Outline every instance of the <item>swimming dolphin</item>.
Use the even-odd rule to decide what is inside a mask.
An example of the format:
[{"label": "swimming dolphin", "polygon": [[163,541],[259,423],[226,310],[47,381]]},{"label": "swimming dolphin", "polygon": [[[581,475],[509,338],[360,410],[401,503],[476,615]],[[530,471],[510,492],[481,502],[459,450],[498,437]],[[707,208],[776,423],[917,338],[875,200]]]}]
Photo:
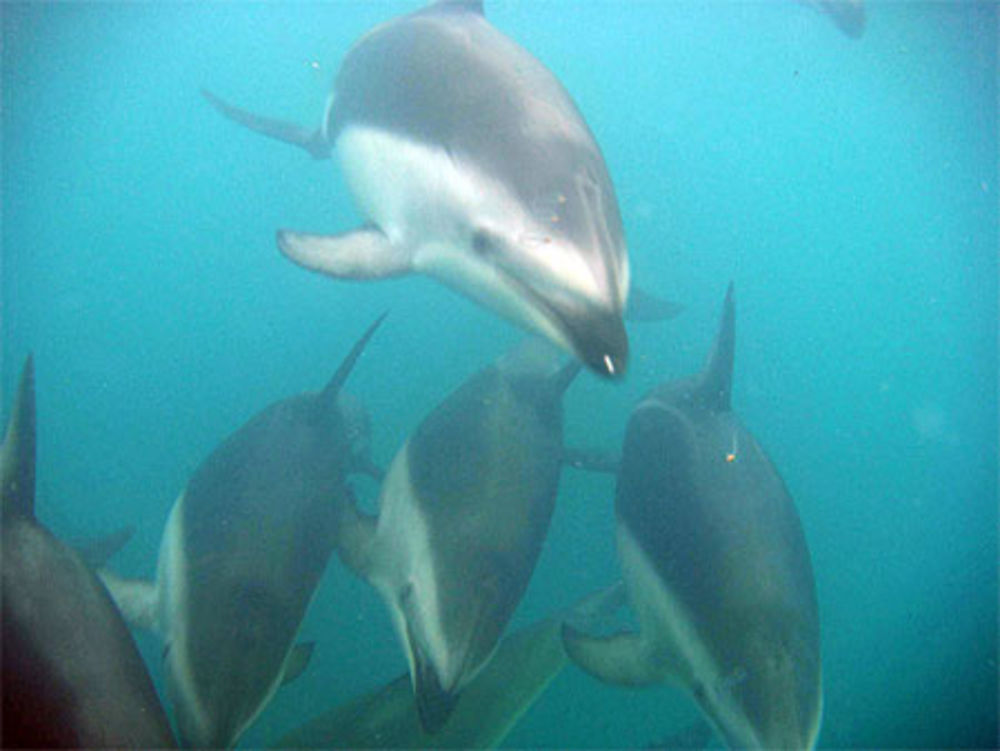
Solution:
[{"label": "swimming dolphin", "polygon": [[35,519],[35,408],[33,364],[30,356],[25,365],[0,456],[0,486],[2,490],[2,541],[0,545],[0,569],[2,573],[2,669],[0,739],[4,748],[162,748],[175,746],[169,724],[145,666],[126,625],[103,585],[76,552],[56,539]]},{"label": "swimming dolphin", "polygon": [[296,395],[269,406],[227,439],[200,465],[171,511],[160,548],[156,586],[144,586],[111,577],[105,579],[132,623],[153,627],[163,634],[166,681],[181,740],[188,746],[231,747],[265,707],[280,684],[300,671],[308,657],[308,646],[293,650],[293,641],[335,544],[336,507],[347,491],[345,474],[368,467],[367,461],[355,456],[348,422],[340,405],[340,389],[382,318],[368,327],[322,392]]},{"label": "swimming dolphin", "polygon": [[462,692],[451,715],[435,734],[427,733],[420,725],[408,674],[404,674],[384,687],[319,715],[271,745],[275,748],[380,748],[475,749],[496,748],[568,662],[561,640],[561,624],[567,620],[575,623],[599,621],[624,604],[625,595],[623,586],[614,585],[589,596],[569,609],[512,633],[502,640],[494,655]]},{"label": "swimming dolphin", "polygon": [[407,658],[421,723],[429,733],[440,728],[453,708],[459,693],[489,659],[527,586],[547,532],[555,502],[562,458],[562,394],[581,367],[577,361],[556,370],[517,353],[476,373],[429,414],[393,460],[381,488],[377,521],[346,505],[338,550],[344,563],[376,587],[387,604]]},{"label": "swimming dolphin", "polygon": [[206,92],[202,92],[223,114],[258,132],[298,146],[323,159],[335,148],[350,189],[368,222],[360,228],[334,236],[279,231],[277,244],[287,257],[306,268],[340,278],[375,279],[416,272],[431,275],[529,330],[539,333],[571,352],[599,374],[616,377],[625,371],[628,343],[622,317],[629,291],[629,268],[622,222],[613,186],[599,146],[566,90],[542,63],[486,21],[479,0],[445,0],[373,28],[352,47],[337,74],[320,129],[314,131],[245,112]]},{"label": "swimming dolphin", "polygon": [[641,630],[600,640],[566,627],[563,634],[570,658],[590,673],[613,684],[642,685],[672,677],[687,689],[730,747],[809,748],[816,742],[821,716],[821,670],[817,603],[810,559],[797,511],[776,469],[730,407],[734,347],[734,308],[730,285],[714,350],[702,375],[659,385],[634,409],[628,425],[616,493],[617,540],[624,576]]}]

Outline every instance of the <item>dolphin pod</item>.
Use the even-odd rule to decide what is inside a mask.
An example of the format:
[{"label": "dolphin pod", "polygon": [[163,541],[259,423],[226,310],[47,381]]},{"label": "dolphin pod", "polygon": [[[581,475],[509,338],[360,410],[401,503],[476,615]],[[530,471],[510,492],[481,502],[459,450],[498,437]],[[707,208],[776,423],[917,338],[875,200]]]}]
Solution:
[{"label": "dolphin pod", "polygon": [[563,629],[567,650],[574,662],[598,678],[612,683],[637,686],[673,678],[689,692],[731,748],[812,748],[819,730],[822,701],[818,610],[809,552],[795,505],[773,464],[730,407],[735,340],[733,293],[730,286],[713,352],[702,374],[656,386],[633,410],[626,433],[615,500],[619,557],[641,631],[593,638],[568,625]]},{"label": "dolphin pod", "polygon": [[2,713],[0,717],[0,736],[4,748],[162,748],[175,746],[169,724],[142,659],[125,624],[104,587],[78,554],[55,538],[34,518],[36,427],[33,361],[30,356],[25,364],[0,455],[0,488],[2,492],[2,537],[0,555],[2,570]]},{"label": "dolphin pod", "polygon": [[369,458],[354,454],[352,420],[341,407],[341,388],[384,315],[367,329],[321,392],[296,395],[269,406],[227,439],[198,468],[172,510],[162,539],[155,585],[125,581],[109,575],[106,579],[119,605],[133,623],[155,629],[163,635],[167,690],[176,715],[179,734],[185,745],[231,747],[264,708],[280,684],[302,670],[311,650],[308,646],[292,647],[302,619],[335,545],[337,506],[347,502],[346,474],[370,468]]},{"label": "dolphin pod", "polygon": [[314,131],[246,112],[205,91],[206,97],[225,115],[258,132],[298,146],[321,159],[335,150],[350,189],[367,221],[363,227],[333,237],[280,230],[277,243],[284,254],[306,268],[339,278],[376,279],[417,272],[430,275],[525,328],[547,337],[603,376],[618,377],[625,372],[629,344],[622,318],[629,294],[629,263],[617,198],[599,146],[567,91],[543,64],[485,20],[480,0],[444,0],[371,29],[350,49],[337,75],[320,128]]}]

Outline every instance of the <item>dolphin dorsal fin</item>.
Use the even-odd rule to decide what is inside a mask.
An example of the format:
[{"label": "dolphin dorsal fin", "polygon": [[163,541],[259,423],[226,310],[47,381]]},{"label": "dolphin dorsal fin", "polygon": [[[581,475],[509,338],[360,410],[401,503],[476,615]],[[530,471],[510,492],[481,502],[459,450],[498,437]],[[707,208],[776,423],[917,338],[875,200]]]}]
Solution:
[{"label": "dolphin dorsal fin", "polygon": [[734,362],[735,334],[734,289],[732,282],[730,282],[726,295],[719,327],[713,348],[698,383],[697,391],[702,401],[714,409],[721,411],[731,410],[731,393]]},{"label": "dolphin dorsal fin", "polygon": [[582,368],[582,363],[575,359],[563,366],[554,374],[549,378],[549,382],[557,394],[562,395],[580,372]]},{"label": "dolphin dorsal fin", "polygon": [[372,336],[388,314],[388,310],[381,314],[367,329],[354,345],[320,395],[320,400],[323,404],[332,405],[336,404],[337,397],[353,368]]},{"label": "dolphin dorsal fin", "polygon": [[479,15],[484,15],[483,0],[435,0],[429,7],[434,9],[451,10],[456,10],[475,13]]},{"label": "dolphin dorsal fin", "polygon": [[17,393],[10,416],[0,455],[0,486],[3,516],[13,512],[34,518],[36,451],[36,419],[33,357],[29,354],[22,370]]}]

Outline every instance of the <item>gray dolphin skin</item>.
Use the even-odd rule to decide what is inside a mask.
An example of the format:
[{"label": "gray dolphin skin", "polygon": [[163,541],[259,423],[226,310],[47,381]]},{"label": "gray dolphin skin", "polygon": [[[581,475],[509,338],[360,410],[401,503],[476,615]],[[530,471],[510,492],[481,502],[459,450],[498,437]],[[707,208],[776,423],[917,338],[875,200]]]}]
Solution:
[{"label": "gray dolphin skin", "polygon": [[0,456],[0,482],[2,486],[2,546],[0,552],[2,575],[2,711],[0,737],[4,748],[162,748],[175,746],[170,726],[131,634],[103,585],[74,551],[59,541],[35,520],[35,406],[33,365],[30,357],[25,365]]},{"label": "gray dolphin skin", "polygon": [[568,610],[514,632],[503,639],[492,658],[463,691],[447,721],[432,735],[420,725],[408,674],[403,675],[382,688],[327,711],[287,734],[271,746],[277,748],[485,749],[497,747],[569,661],[562,645],[561,626],[565,620],[589,622],[602,619],[624,604],[624,587],[616,585],[589,596]]},{"label": "gray dolphin skin", "polygon": [[232,746],[270,700],[278,686],[302,668],[309,651],[292,647],[301,621],[335,545],[337,505],[347,502],[346,474],[367,469],[371,462],[353,452],[357,441],[350,428],[358,421],[341,408],[340,389],[382,318],[368,327],[322,392],[296,395],[269,406],[228,438],[200,465],[171,511],[161,545],[156,585],[143,596],[126,582],[106,578],[122,608],[134,623],[153,627],[163,633],[167,690],[175,713],[179,735],[185,745],[220,748]]},{"label": "gray dolphin skin", "polygon": [[714,351],[702,375],[659,385],[634,409],[628,424],[616,494],[617,540],[623,573],[641,630],[598,639],[565,626],[564,640],[571,659],[596,677],[615,684],[644,685],[672,677],[691,694],[730,748],[812,748],[816,740],[821,718],[821,673],[818,610],[809,552],[795,506],[775,467],[730,407],[735,336],[733,298],[730,286]]},{"label": "gray dolphin skin", "polygon": [[349,187],[368,224],[335,237],[280,230],[277,243],[286,257],[307,268],[339,278],[370,279],[419,272],[436,278],[523,327],[549,338],[604,376],[617,377],[625,373],[628,345],[623,316],[629,289],[629,264],[617,199],[600,148],[571,98],[553,74],[537,59],[486,21],[479,1],[446,0],[375,27],[351,48],[337,74],[321,127],[315,131],[245,112],[204,91],[205,96],[226,116],[258,132],[301,147],[320,159],[335,149]]},{"label": "gray dolphin skin", "polygon": [[578,362],[556,369],[511,356],[476,373],[429,414],[393,460],[382,486],[377,520],[347,506],[338,549],[344,562],[376,587],[386,603],[407,657],[420,720],[425,730],[433,733],[445,723],[463,687],[471,681],[492,655],[529,582],[549,526],[557,492],[562,458],[562,394],[581,367]]}]

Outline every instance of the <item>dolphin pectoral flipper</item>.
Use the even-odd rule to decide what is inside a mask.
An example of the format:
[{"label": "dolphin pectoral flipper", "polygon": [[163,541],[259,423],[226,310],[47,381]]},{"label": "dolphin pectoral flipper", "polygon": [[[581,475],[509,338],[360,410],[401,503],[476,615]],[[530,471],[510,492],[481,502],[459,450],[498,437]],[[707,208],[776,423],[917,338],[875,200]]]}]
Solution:
[{"label": "dolphin pectoral flipper", "polygon": [[310,641],[297,644],[292,648],[285,662],[281,685],[284,686],[300,677],[307,667],[312,656],[315,646],[315,642]]},{"label": "dolphin pectoral flipper", "polygon": [[589,636],[565,622],[562,629],[563,644],[571,660],[584,670],[600,680],[612,684],[639,687],[661,682],[669,675],[662,665],[650,659],[644,639],[639,633],[625,632],[605,637]]},{"label": "dolphin pectoral flipper", "polygon": [[412,271],[411,255],[392,244],[378,228],[367,226],[337,235],[318,235],[279,230],[277,234],[278,247],[283,254],[298,265],[337,278],[364,279],[379,279],[407,274]]},{"label": "dolphin pectoral flipper", "polygon": [[342,563],[360,577],[367,579],[372,564],[371,555],[376,536],[377,518],[364,513],[358,508],[352,489],[348,486],[348,497],[342,501],[338,511],[336,542],[336,548]]},{"label": "dolphin pectoral flipper", "polygon": [[121,577],[104,568],[97,573],[126,622],[134,627],[154,631],[158,630],[158,590],[155,582]]},{"label": "dolphin pectoral flipper", "polygon": [[226,117],[249,129],[271,138],[302,148],[316,159],[328,159],[331,154],[331,147],[321,130],[304,128],[296,124],[276,119],[268,118],[254,114],[230,104],[209,91],[202,88],[201,94],[213,107]]}]

